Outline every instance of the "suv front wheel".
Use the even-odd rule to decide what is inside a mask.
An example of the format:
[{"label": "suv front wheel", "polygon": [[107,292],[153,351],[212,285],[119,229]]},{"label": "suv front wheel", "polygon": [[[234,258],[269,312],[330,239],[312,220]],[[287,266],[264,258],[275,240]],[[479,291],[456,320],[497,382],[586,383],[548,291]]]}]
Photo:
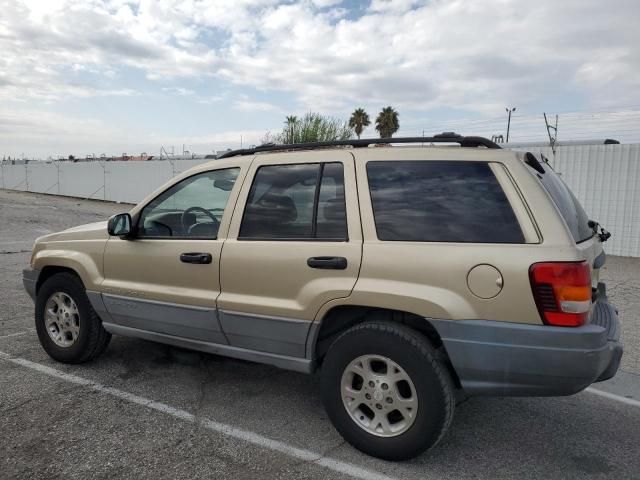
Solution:
[{"label": "suv front wheel", "polygon": [[365,453],[388,460],[402,460],[412,458],[435,445],[443,437],[451,422],[455,406],[455,395],[453,383],[445,366],[438,362],[433,346],[421,333],[399,324],[382,322],[366,322],[352,327],[337,338],[328,351],[322,366],[322,390],[323,402],[330,418],[339,432],[348,442]]},{"label": "suv front wheel", "polygon": [[50,357],[58,361],[66,363],[82,363],[93,359],[102,354],[112,337],[103,327],[100,319],[88,300],[83,283],[77,276],[71,273],[64,272],[53,275],[44,281],[37,293],[35,308],[35,326],[41,344]]}]

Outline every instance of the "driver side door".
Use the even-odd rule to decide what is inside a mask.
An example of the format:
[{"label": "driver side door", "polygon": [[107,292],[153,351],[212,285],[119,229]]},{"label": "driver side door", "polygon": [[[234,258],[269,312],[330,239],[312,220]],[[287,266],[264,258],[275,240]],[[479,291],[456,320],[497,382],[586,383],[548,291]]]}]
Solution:
[{"label": "driver side door", "polygon": [[183,179],[166,189],[147,204],[134,217],[135,228],[133,238],[110,237],[107,243],[104,256],[104,280],[101,289],[104,303],[112,321],[120,326],[178,337],[223,344],[227,343],[218,322],[215,306],[220,289],[219,276],[219,260],[239,186],[241,168],[227,168],[218,170],[200,172]]}]

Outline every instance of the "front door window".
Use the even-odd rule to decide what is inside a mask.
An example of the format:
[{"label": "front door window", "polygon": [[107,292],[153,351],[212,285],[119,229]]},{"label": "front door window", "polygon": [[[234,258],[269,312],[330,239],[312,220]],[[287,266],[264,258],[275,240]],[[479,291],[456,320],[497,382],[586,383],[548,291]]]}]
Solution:
[{"label": "front door window", "polygon": [[161,194],[143,209],[138,224],[137,237],[142,238],[193,238],[216,239],[221,220],[229,196],[239,172],[238,168],[227,169],[205,172],[189,177],[176,184]]}]

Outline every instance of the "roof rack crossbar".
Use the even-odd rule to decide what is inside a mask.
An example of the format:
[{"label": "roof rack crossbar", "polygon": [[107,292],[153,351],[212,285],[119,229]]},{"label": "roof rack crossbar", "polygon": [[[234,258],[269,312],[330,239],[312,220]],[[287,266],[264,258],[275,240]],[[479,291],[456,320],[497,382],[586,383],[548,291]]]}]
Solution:
[{"label": "roof rack crossbar", "polygon": [[500,145],[486,138],[477,136],[463,136],[450,132],[445,132],[431,137],[409,137],[387,138],[361,139],[344,140],[290,144],[276,144],[270,143],[251,148],[233,150],[225,153],[218,157],[219,159],[242,155],[250,155],[262,152],[298,150],[304,150],[316,148],[344,146],[349,146],[355,148],[361,148],[376,144],[421,143],[431,144],[432,143],[456,143],[463,147],[484,147],[492,149],[501,149]]}]

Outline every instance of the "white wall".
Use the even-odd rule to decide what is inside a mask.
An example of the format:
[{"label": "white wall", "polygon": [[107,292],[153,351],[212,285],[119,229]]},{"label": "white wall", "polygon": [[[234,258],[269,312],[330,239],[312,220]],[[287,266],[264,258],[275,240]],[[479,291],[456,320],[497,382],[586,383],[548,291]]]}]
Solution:
[{"label": "white wall", "polygon": [[22,190],[26,190],[27,188],[26,182],[28,165],[24,165],[6,166],[0,165],[0,186],[5,189]]},{"label": "white wall", "polygon": [[174,176],[171,164],[167,161],[151,161],[147,162],[109,162],[105,163],[106,178],[106,185],[105,194],[107,199],[131,203],[136,203]]},{"label": "white wall", "polygon": [[[597,220],[612,233],[612,238],[604,245],[608,254],[640,257],[640,144],[620,145],[559,146],[554,157],[549,147],[536,147],[528,150],[544,153],[581,202],[592,219]],[[209,160],[178,160],[174,161],[60,163],[54,164],[2,165],[0,169],[0,188],[124,202],[136,203],[172,177],[196,165]]]},{"label": "white wall", "polygon": [[210,160],[199,159],[195,160],[131,162],[84,162],[80,163],[62,162],[52,164],[38,163],[30,163],[23,165],[1,165],[0,170],[0,188],[96,199],[133,203],[137,203],[154,190],[175,176],[194,166]]},{"label": "white wall", "polygon": [[613,255],[640,257],[640,144],[584,145],[557,147],[555,157],[549,147],[528,149],[535,153],[540,152],[547,156],[554,169],[559,173],[585,208],[591,219],[595,220],[611,232],[612,236],[605,245],[606,252]]}]

